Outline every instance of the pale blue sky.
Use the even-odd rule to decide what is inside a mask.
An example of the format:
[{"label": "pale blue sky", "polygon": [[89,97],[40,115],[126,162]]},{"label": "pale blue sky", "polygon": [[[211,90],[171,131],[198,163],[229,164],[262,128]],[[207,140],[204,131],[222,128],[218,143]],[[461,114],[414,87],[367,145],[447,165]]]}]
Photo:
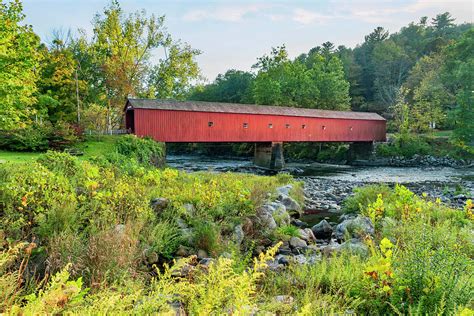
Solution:
[{"label": "pale blue sky", "polygon": [[[354,46],[363,41],[364,36],[378,26],[382,26],[393,32],[412,21],[418,21],[421,16],[433,17],[437,14],[448,11],[456,18],[457,22],[473,22],[473,1],[467,0],[440,1],[436,0],[403,0],[399,1],[365,0],[358,1],[342,0],[300,1],[206,1],[120,0],[122,6],[128,13],[144,8],[148,14],[166,15],[166,26],[175,39],[179,39],[202,51],[202,55],[198,57],[199,64],[205,77],[212,81],[218,73],[222,73],[231,68],[249,70],[259,56],[269,52],[272,46],[285,44],[292,58],[328,40],[338,45]],[[54,29],[73,29],[82,28],[91,34],[91,21],[95,13],[100,11],[108,4],[109,0],[23,0],[27,23],[31,24],[44,41],[48,42]]]}]

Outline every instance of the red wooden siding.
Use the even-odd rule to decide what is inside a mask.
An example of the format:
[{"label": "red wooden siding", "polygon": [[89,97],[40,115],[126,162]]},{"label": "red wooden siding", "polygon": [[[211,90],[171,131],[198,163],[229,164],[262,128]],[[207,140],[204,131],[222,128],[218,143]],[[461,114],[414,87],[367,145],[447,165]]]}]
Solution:
[{"label": "red wooden siding", "polygon": [[[157,141],[166,142],[354,142],[385,141],[386,124],[385,120],[307,117],[263,114],[208,112],[138,108],[134,108],[134,133],[139,136],[149,136]],[[247,123],[247,128],[244,128],[244,123]],[[208,126],[211,121],[213,126]],[[271,123],[273,128],[268,128]]]}]

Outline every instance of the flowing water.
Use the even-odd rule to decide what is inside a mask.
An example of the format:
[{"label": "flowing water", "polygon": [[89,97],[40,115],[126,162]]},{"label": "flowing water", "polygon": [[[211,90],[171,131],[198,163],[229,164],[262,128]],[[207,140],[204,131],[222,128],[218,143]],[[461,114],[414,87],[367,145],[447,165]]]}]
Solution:
[{"label": "flowing water", "polygon": [[[416,193],[426,192],[430,196],[434,198],[441,197],[444,202],[450,203],[456,207],[462,207],[465,199],[474,197],[474,168],[426,167],[368,167],[311,163],[288,163],[283,171],[289,173],[305,183],[305,198],[321,201],[327,205],[336,204],[340,206],[343,198],[348,196],[353,188],[371,183],[386,183],[390,185],[398,183],[405,185]],[[187,171],[236,172],[259,174],[272,174],[267,170],[254,166],[250,158],[229,158],[183,155],[168,155],[166,164],[171,167]],[[305,215],[301,219],[310,224],[318,223],[321,219],[326,219],[330,222],[336,222],[341,212],[318,208],[306,203],[305,208]],[[460,195],[466,196],[461,200],[457,200],[453,197]],[[328,200],[327,195],[334,197]]]}]

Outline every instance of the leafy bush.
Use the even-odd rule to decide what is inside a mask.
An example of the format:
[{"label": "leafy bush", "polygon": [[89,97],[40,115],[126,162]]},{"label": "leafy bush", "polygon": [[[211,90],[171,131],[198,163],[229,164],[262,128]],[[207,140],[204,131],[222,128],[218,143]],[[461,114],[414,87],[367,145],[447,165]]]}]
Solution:
[{"label": "leafy bush", "polygon": [[353,195],[344,200],[343,205],[343,211],[347,213],[354,213],[359,212],[366,209],[368,205],[375,202],[380,193],[382,197],[386,197],[390,194],[390,189],[387,185],[383,184],[374,184],[356,188],[355,187]]},{"label": "leafy bush", "polygon": [[80,222],[80,214],[76,212],[77,202],[74,189],[63,174],[55,174],[37,162],[29,165],[8,165],[1,169],[0,176],[0,194],[2,213],[2,220],[0,226],[10,237],[17,239],[24,240],[32,237],[32,234],[37,234],[41,237],[47,238],[52,233],[68,229],[75,230]]},{"label": "leafy bush", "polygon": [[281,226],[277,228],[276,232],[276,236],[282,239],[288,239],[291,237],[300,237],[299,230],[300,229],[292,225],[284,225],[286,226]]},{"label": "leafy bush", "polygon": [[183,240],[179,228],[174,224],[170,221],[160,221],[154,225],[147,228],[142,235],[145,237],[143,241],[145,244],[147,253],[150,254],[154,253],[160,256],[171,260],[177,249]]},{"label": "leafy bush", "polygon": [[193,245],[199,249],[205,250],[209,254],[215,255],[219,252],[220,244],[220,231],[218,227],[214,223],[210,222],[199,221],[194,223],[193,228]]},{"label": "leafy bush", "polygon": [[49,142],[48,138],[51,133],[52,128],[49,124],[42,125],[38,124],[34,124],[24,128],[14,130],[4,131],[0,131],[0,148],[13,151],[46,151],[49,147]]},{"label": "leafy bush", "polygon": [[397,282],[392,298],[392,303],[401,313],[414,313],[425,314],[431,312],[439,314],[455,314],[460,306],[468,306],[471,301],[474,290],[472,259],[467,256],[460,244],[458,229],[454,228],[450,221],[446,221],[432,225],[429,218],[417,218],[400,227],[399,235],[399,246],[403,251],[396,252],[394,265]]},{"label": "leafy bush", "polygon": [[31,151],[35,152],[40,151],[45,151],[48,149],[54,149],[61,150],[73,145],[79,141],[78,135],[75,129],[67,123],[59,122],[53,126],[48,123],[40,124],[36,123],[20,129],[0,131],[0,148],[3,149],[13,151]]},{"label": "leafy bush", "polygon": [[133,135],[127,135],[120,138],[116,144],[116,148],[118,153],[125,156],[129,158],[135,158],[139,162],[145,164],[150,164],[155,166],[159,166],[163,165],[164,149],[162,144],[157,142],[150,138],[140,138]]},{"label": "leafy bush", "polygon": [[377,154],[384,157],[388,157],[401,156],[409,158],[413,157],[415,154],[422,155],[427,155],[432,153],[431,148],[427,141],[421,136],[414,134],[406,133],[394,134],[394,139],[392,143],[378,145],[376,149]]}]

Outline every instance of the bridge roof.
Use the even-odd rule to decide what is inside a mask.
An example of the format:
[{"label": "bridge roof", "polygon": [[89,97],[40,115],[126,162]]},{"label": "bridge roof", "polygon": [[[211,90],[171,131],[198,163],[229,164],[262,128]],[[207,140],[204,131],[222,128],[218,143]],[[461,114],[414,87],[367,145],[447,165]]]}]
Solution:
[{"label": "bridge roof", "polygon": [[376,113],[363,112],[335,111],[315,109],[278,106],[255,105],[245,104],[226,103],[216,102],[192,101],[161,100],[159,99],[128,99],[127,105],[130,104],[133,108],[140,109],[172,110],[177,111],[203,112],[226,113],[252,114],[263,115],[295,116],[298,117],[315,117],[337,119],[375,120],[380,121],[386,120]]}]

